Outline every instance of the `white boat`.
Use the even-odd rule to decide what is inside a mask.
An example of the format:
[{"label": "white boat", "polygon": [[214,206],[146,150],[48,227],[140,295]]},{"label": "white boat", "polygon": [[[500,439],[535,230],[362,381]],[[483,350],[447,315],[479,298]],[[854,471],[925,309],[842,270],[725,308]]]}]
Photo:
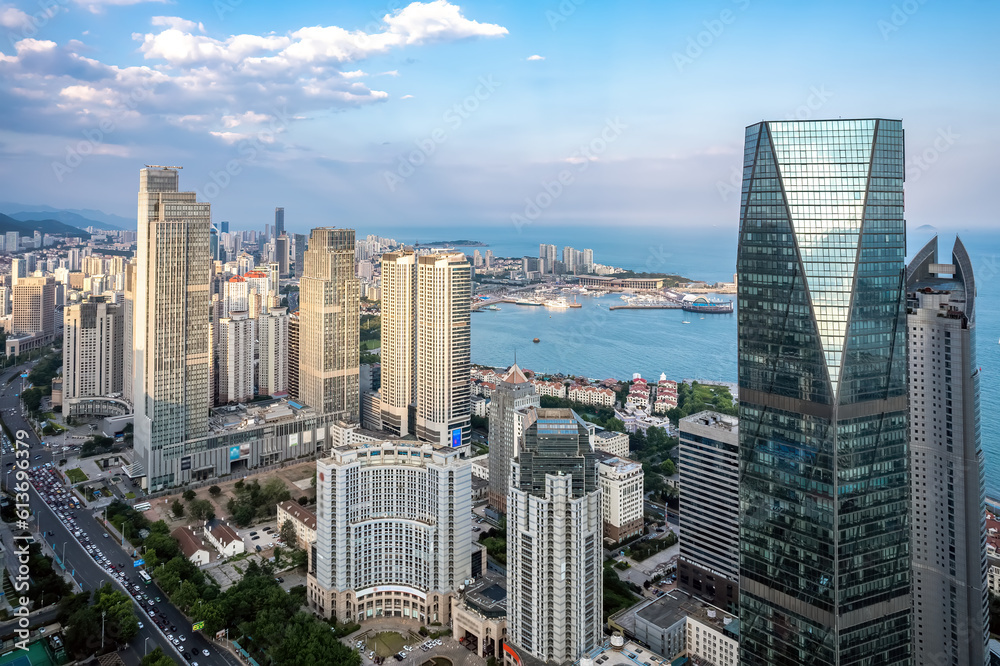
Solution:
[{"label": "white boat", "polygon": [[683,324],[690,324],[691,322],[686,320],[681,322]]},{"label": "white boat", "polygon": [[556,299],[551,299],[544,302],[545,307],[561,309],[570,307],[570,305],[565,298],[560,298]]}]

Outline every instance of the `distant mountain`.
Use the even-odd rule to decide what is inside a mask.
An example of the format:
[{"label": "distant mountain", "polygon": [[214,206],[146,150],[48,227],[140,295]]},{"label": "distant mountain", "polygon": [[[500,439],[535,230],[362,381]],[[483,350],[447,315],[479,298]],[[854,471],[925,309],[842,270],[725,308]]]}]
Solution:
[{"label": "distant mountain", "polygon": [[90,238],[90,234],[83,230],[53,219],[29,220],[19,220],[7,215],[0,213],[0,233],[5,233],[9,231],[16,231],[25,236],[32,236],[36,230],[46,234],[70,237],[77,236],[83,238]]},{"label": "distant mountain", "polygon": [[135,220],[93,209],[60,209],[45,205],[28,204],[9,202],[0,202],[0,212],[19,220],[34,220],[49,219],[56,220],[82,229],[91,226],[101,229],[118,230],[124,229],[131,230],[136,228]]}]

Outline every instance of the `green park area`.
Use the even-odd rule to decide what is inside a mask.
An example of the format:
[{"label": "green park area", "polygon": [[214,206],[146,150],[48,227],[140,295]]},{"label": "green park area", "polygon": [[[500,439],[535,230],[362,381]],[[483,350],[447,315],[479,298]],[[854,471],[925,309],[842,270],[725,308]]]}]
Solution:
[{"label": "green park area", "polygon": [[90,479],[80,468],[74,468],[66,471],[66,475],[72,484],[82,483]]}]

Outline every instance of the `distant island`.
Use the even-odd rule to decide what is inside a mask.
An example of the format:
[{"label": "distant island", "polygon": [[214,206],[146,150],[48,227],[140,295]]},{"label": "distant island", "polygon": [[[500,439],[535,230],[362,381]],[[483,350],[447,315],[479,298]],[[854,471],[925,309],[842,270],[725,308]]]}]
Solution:
[{"label": "distant island", "polygon": [[465,239],[461,240],[426,242],[419,242],[415,244],[420,247],[487,247],[489,244],[478,241]]}]

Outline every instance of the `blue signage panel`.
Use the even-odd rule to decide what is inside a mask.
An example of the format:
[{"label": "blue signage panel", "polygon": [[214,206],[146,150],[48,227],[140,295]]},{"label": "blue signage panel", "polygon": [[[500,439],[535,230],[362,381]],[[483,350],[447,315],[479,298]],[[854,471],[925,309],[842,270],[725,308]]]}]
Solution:
[{"label": "blue signage panel", "polygon": [[229,456],[230,460],[238,460],[240,457],[240,448],[237,444],[237,446],[231,446],[230,449]]},{"label": "blue signage panel", "polygon": [[460,447],[462,444],[462,433],[461,428],[456,428],[451,431],[451,447]]},{"label": "blue signage panel", "polygon": [[138,559],[133,562],[133,567],[136,568],[140,566],[144,565],[144,559]]}]

